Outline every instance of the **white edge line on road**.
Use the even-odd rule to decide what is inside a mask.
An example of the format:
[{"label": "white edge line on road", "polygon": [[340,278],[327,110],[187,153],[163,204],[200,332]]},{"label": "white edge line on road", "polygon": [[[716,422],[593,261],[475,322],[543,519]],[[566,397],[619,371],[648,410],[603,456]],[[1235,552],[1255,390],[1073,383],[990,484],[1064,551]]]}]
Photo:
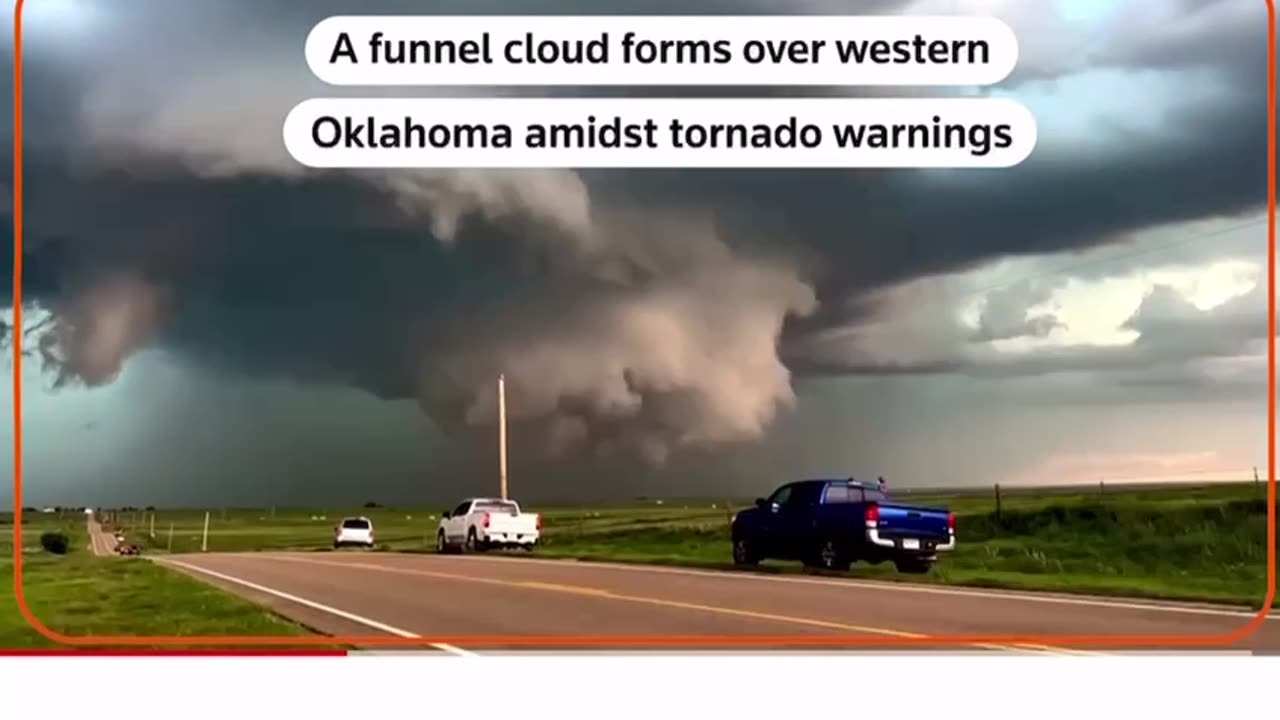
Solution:
[{"label": "white edge line on road", "polygon": [[[403,638],[420,638],[420,635],[368,618],[265,586],[232,576],[172,559],[156,560],[160,565],[169,564],[236,584],[298,604],[317,610]],[[431,647],[453,654],[469,656],[473,653],[454,646],[442,643],[430,643]]]},{"label": "white edge line on road", "polygon": [[[1098,607],[1127,610],[1163,612],[1247,618],[1256,617],[1256,612],[1201,607],[1104,599],[1095,597],[1068,597],[1056,594],[1021,593],[940,587],[888,581],[878,582],[873,581],[785,577],[777,577],[741,571],[723,571],[654,566],[650,565],[546,558],[509,558],[468,556],[467,560],[477,561],[557,564],[569,567],[594,567],[636,572],[645,572],[785,583],[803,584],[954,596]],[[1273,611],[1266,620],[1280,620],[1280,616]],[[458,558],[454,557],[449,560],[454,563]],[[407,552],[400,555],[412,556]]]}]

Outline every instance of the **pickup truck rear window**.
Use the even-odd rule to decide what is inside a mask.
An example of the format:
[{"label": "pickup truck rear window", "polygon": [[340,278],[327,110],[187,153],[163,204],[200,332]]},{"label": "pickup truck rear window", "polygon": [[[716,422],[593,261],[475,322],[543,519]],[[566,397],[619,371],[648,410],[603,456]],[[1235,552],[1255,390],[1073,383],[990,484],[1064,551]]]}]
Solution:
[{"label": "pickup truck rear window", "polygon": [[515,503],[509,502],[477,502],[474,507],[475,512],[503,513],[518,514],[518,507]]},{"label": "pickup truck rear window", "polygon": [[823,500],[824,504],[841,504],[867,502],[882,502],[886,500],[885,495],[878,490],[852,485],[833,484],[827,487]]},{"label": "pickup truck rear window", "polygon": [[371,526],[367,520],[357,519],[347,519],[342,522],[342,527],[345,529],[366,530]]},{"label": "pickup truck rear window", "polygon": [[826,504],[841,504],[860,501],[861,492],[856,488],[851,488],[846,485],[829,485],[826,490],[823,501]]}]

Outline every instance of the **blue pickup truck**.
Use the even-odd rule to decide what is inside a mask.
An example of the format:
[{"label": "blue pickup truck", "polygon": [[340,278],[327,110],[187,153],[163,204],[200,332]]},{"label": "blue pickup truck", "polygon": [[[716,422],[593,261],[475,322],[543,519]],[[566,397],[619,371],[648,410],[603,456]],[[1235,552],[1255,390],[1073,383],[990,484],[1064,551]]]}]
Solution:
[{"label": "blue pickup truck", "polygon": [[891,503],[878,484],[845,480],[804,480],[783,485],[768,498],[757,499],[754,507],[738,512],[732,523],[733,557],[736,565],[754,565],[765,559],[799,560],[812,567],[846,571],[854,560],[876,564],[891,560],[900,573],[927,573],[934,563],[939,552],[955,548],[955,515],[946,509],[921,507]]}]

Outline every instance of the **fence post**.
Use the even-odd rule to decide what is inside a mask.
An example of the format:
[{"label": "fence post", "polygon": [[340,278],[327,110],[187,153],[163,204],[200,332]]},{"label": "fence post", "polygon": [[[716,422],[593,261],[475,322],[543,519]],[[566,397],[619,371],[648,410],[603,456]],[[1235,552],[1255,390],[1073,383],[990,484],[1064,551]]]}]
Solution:
[{"label": "fence post", "polygon": [[167,546],[167,552],[172,552],[172,545],[174,525],[172,522],[169,527]]},{"label": "fence post", "polygon": [[204,527],[202,539],[202,552],[207,551],[207,545],[210,515],[210,514],[207,510],[204,522]]},{"label": "fence post", "polygon": [[995,513],[997,520],[1001,520],[1002,510],[1000,484],[996,482],[994,486],[995,502]]}]

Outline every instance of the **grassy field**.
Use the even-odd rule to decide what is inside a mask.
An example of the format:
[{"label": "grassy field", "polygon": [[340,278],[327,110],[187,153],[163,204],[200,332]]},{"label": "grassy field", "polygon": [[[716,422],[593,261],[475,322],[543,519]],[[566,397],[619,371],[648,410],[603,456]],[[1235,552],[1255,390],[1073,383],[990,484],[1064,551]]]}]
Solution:
[{"label": "grassy field", "polygon": [[[62,517],[38,514],[23,518],[23,571],[24,593],[32,612],[52,630],[70,635],[301,635],[309,631],[245,600],[188,577],[145,561],[93,556],[89,550],[83,515],[70,513]],[[0,648],[53,647],[57,645],[29,626],[19,612],[13,589],[13,539],[10,515],[0,516]],[[66,555],[54,555],[40,546],[41,533],[59,529],[68,535],[72,543]]]},{"label": "grassy field", "polygon": [[[1173,488],[1086,488],[1073,491],[1003,492],[998,513],[993,493],[899,495],[903,501],[949,507],[957,513],[960,545],[922,579],[927,582],[1259,604],[1266,593],[1266,504],[1263,485],[1232,484]],[[527,507],[544,515],[544,543],[537,553],[544,556],[730,568],[729,520],[747,501],[665,500],[597,508]],[[363,514],[374,520],[380,550],[427,552],[432,547],[439,511],[420,508],[351,507],[301,510],[265,509],[214,510],[210,513],[209,552],[272,549],[330,551],[333,525],[345,514]],[[116,512],[114,521],[149,552],[199,552],[205,510]],[[850,575],[921,582],[921,576],[899,576],[891,567],[855,564]],[[800,572],[795,563],[767,562],[759,572]]]}]

